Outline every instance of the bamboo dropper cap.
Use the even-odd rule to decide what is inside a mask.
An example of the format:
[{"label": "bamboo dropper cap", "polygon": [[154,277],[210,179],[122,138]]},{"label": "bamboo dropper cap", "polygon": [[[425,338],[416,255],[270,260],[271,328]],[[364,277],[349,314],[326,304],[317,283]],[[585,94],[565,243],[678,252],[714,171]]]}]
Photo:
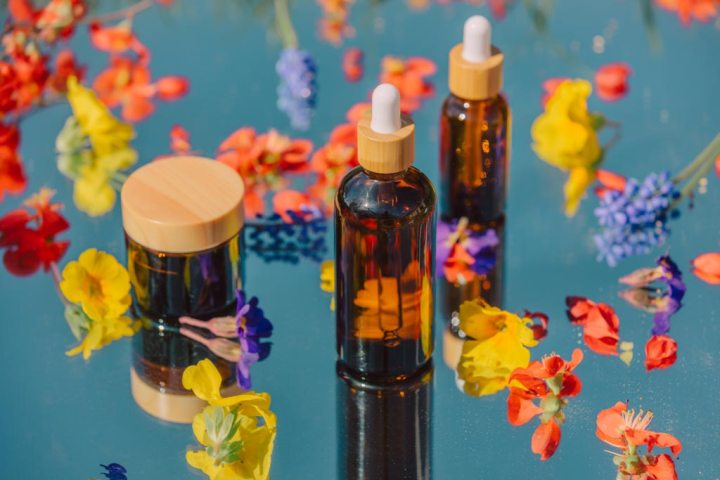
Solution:
[{"label": "bamboo dropper cap", "polygon": [[373,91],[371,112],[365,114],[358,123],[357,130],[357,145],[358,161],[362,167],[371,172],[382,174],[389,174],[401,172],[410,167],[414,160],[414,144],[415,128],[414,123],[408,115],[401,115],[400,108],[400,96],[398,91],[392,84],[381,84]]},{"label": "bamboo dropper cap", "polygon": [[235,171],[222,163],[201,157],[179,156],[151,162],[132,173],[123,186],[121,194],[123,225],[128,236],[145,247],[159,252],[170,253],[190,253],[204,251],[222,244],[237,234],[243,226],[244,220],[243,202],[244,188],[243,181]]},{"label": "bamboo dropper cap", "polygon": [[463,43],[457,45],[451,49],[449,56],[449,89],[455,96],[469,100],[481,100],[491,98],[499,94],[502,88],[502,79],[504,56],[500,50],[491,44],[491,25],[485,17],[476,15],[469,18],[464,25]]}]

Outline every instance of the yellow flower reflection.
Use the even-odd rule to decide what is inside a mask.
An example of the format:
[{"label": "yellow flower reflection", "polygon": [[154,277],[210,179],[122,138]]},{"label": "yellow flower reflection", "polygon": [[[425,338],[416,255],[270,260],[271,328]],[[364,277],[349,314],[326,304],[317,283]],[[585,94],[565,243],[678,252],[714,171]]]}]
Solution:
[{"label": "yellow flower reflection", "polygon": [[470,337],[463,343],[461,357],[457,366],[457,374],[465,393],[475,396],[482,396],[494,394],[506,387],[511,373],[517,368],[527,367],[530,360],[529,348],[537,345],[531,325],[534,321],[529,318],[521,318],[517,315],[486,304],[482,300],[465,302],[461,305],[459,315],[460,329]]},{"label": "yellow flower reflection", "polygon": [[124,315],[116,318],[110,318],[99,320],[89,320],[89,329],[78,346],[66,352],[67,355],[72,356],[82,353],[84,360],[89,359],[93,351],[99,350],[110,343],[123,337],[135,335],[140,325]]},{"label": "yellow flower reflection", "polygon": [[533,149],[542,160],[562,170],[571,172],[565,187],[566,200],[565,209],[567,215],[573,216],[586,189],[594,179],[596,169],[602,158],[603,152],[598,139],[597,130],[602,126],[603,117],[588,111],[587,100],[592,91],[591,84],[584,80],[566,80],[559,85],[546,102],[545,110],[535,121],[532,126]]},{"label": "yellow flower reflection", "polygon": [[134,136],[133,127],[116,119],[108,109],[97,97],[93,91],[80,85],[76,78],[72,77],[68,81],[67,97],[73,111],[73,115],[59,134],[56,143],[58,150],[58,165],[62,173],[75,181],[73,198],[76,205],[80,210],[92,216],[99,216],[111,210],[116,200],[116,189],[124,176],[119,172],[132,166],[137,161],[137,153],[131,148],[129,143]]},{"label": "yellow flower reflection", "polygon": [[320,282],[320,287],[322,291],[333,294],[330,305],[330,310],[335,311],[335,262],[332,260],[327,260],[321,263]]},{"label": "yellow flower reflection", "polygon": [[276,416],[270,409],[270,396],[264,393],[246,392],[232,397],[222,397],[220,392],[222,380],[220,373],[210,360],[205,359],[193,366],[188,367],[183,374],[183,386],[191,390],[199,398],[208,402],[209,406],[194,418],[192,427],[195,437],[205,448],[201,450],[191,450],[186,453],[186,460],[189,465],[202,471],[212,480],[224,480],[265,479],[269,478],[272,454],[276,432]]}]

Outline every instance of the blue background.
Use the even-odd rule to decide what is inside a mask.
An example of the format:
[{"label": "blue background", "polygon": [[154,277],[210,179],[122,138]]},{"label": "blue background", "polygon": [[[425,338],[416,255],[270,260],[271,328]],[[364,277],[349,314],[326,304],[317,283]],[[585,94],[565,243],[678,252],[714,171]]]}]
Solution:
[{"label": "blue background", "polygon": [[[614,306],[621,320],[621,339],[635,341],[636,359],[629,368],[617,359],[588,352],[578,371],[584,391],[568,405],[561,446],[550,462],[541,462],[530,450],[530,439],[537,420],[517,429],[506,420],[506,392],[483,399],[467,397],[456,388],[452,371],[442,362],[441,318],[436,323],[432,469],[434,478],[561,478],[612,479],[615,475],[611,457],[595,435],[595,415],[602,409],[624,400],[656,412],[653,428],[679,436],[685,448],[676,464],[681,478],[720,479],[720,429],[718,363],[720,332],[720,291],[689,274],[689,261],[700,253],[719,250],[718,178],[708,178],[709,190],[673,224],[669,242],[651,255],[630,259],[613,269],[596,262],[591,236],[596,225],[592,212],[596,199],[588,197],[574,219],[565,218],[561,209],[563,174],[536,159],[530,148],[530,124],[540,112],[541,82],[551,76],[585,76],[603,63],[625,61],[633,68],[630,94],[613,105],[592,98],[590,108],[622,123],[622,140],[608,153],[605,167],[635,177],[663,169],[678,171],[710,141],[720,127],[718,23],[682,25],[673,13],[654,10],[661,47],[653,50],[644,29],[638,2],[557,0],[545,34],[537,34],[521,1],[516,3],[504,21],[494,21],[494,42],[506,53],[505,86],[514,119],[508,213],[505,308],[516,311],[526,308],[546,312],[551,317],[548,337],[533,352],[533,358],[555,351],[567,358],[574,347],[582,346],[579,329],[568,324],[563,310],[566,295],[582,295]],[[447,50],[459,41],[465,17],[478,12],[489,15],[486,7],[462,5],[435,6],[417,13],[400,1],[376,3],[359,0],[352,6],[350,20],[357,34],[344,43],[365,50],[366,77],[356,85],[345,82],[340,66],[342,50],[322,41],[315,31],[321,8],[312,1],[295,2],[291,10],[301,47],[313,53],[319,65],[319,105],[309,133],[292,132],[285,116],[275,107],[275,63],[281,48],[269,15],[253,15],[252,8],[233,2],[184,0],[168,11],[158,7],[137,16],[135,27],[140,38],[151,50],[153,75],[182,74],[191,80],[191,93],[173,104],[158,102],[155,115],[138,125],[134,144],[143,163],[169,151],[168,131],[175,122],[190,130],[193,148],[209,156],[226,136],[243,124],[309,138],[320,147],[351,105],[362,100],[376,83],[383,55],[426,56],[437,62],[436,93],[414,116],[417,124],[417,166],[437,179],[437,115],[446,90]],[[99,463],[119,462],[128,469],[130,479],[195,478],[184,459],[184,451],[195,443],[190,427],[161,423],[141,411],[132,400],[129,387],[130,341],[120,341],[93,355],[90,362],[64,356],[73,341],[48,274],[15,279],[2,268],[0,296],[3,329],[0,352],[2,379],[0,446],[0,479],[81,479],[97,475]],[[272,356],[253,367],[254,389],[269,392],[279,425],[272,470],[272,478],[335,478],[336,448],[334,314],[328,310],[329,296],[319,290],[319,265],[305,260],[298,265],[266,264],[252,256],[247,261],[247,284],[275,325]],[[72,226],[67,261],[94,246],[125,258],[119,207],[101,219],[89,219],[72,205],[72,185],[55,168],[54,140],[70,110],[64,105],[41,111],[22,122],[22,152],[30,182],[27,193],[46,185],[56,189]],[[648,265],[668,249],[685,274],[688,290],[682,310],[673,318],[672,335],[680,346],[676,366],[646,374],[642,349],[652,325],[651,316],[630,308],[617,296],[619,276]],[[89,64],[89,79],[105,67],[106,55],[91,48],[84,30],[72,42],[78,57]],[[604,53],[592,52],[593,36],[606,35]],[[21,203],[18,197],[0,203],[0,215]]]}]

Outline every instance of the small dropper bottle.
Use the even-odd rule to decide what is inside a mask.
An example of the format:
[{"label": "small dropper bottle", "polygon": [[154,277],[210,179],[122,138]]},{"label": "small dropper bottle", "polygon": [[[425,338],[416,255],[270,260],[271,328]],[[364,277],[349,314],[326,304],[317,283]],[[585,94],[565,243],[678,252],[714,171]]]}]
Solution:
[{"label": "small dropper bottle", "polygon": [[350,375],[373,382],[384,382],[407,379],[429,365],[433,347],[433,311],[435,212],[436,197],[433,186],[426,176],[412,165],[414,158],[414,124],[408,116],[400,115],[400,93],[392,85],[382,84],[373,91],[371,113],[360,120],[357,129],[359,166],[346,175],[339,186],[335,205],[337,316],[337,349],[341,367]]},{"label": "small dropper bottle", "polygon": [[478,15],[470,17],[465,23],[463,42],[451,49],[449,56],[449,84],[450,94],[443,104],[440,121],[441,218],[446,221],[456,220],[466,216],[472,228],[479,229],[501,225],[504,220],[505,201],[510,141],[510,111],[506,100],[500,92],[502,87],[503,53],[491,44],[491,26],[486,18]]}]

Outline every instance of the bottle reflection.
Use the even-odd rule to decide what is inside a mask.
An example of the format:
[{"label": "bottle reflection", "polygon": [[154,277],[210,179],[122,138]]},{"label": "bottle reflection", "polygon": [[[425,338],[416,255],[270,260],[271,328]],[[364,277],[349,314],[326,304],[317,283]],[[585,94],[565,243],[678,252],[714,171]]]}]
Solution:
[{"label": "bottle reflection", "polygon": [[378,385],[360,382],[347,375],[338,363],[337,401],[338,417],[338,478],[347,479],[397,480],[406,479],[429,479],[431,470],[431,406],[433,367],[431,362],[422,372],[410,379],[390,384]]},{"label": "bottle reflection", "polygon": [[[471,224],[467,226],[473,237],[468,241],[472,245],[466,249],[471,253],[466,260],[472,259],[472,265],[468,266],[460,262],[453,262],[454,251],[450,251],[450,262],[446,262],[445,266],[439,266],[441,300],[444,318],[449,321],[462,303],[469,300],[481,299],[493,306],[503,308],[504,298],[504,274],[505,228],[503,224],[499,224],[492,227]],[[472,242],[476,241],[477,245],[473,251]]]}]

